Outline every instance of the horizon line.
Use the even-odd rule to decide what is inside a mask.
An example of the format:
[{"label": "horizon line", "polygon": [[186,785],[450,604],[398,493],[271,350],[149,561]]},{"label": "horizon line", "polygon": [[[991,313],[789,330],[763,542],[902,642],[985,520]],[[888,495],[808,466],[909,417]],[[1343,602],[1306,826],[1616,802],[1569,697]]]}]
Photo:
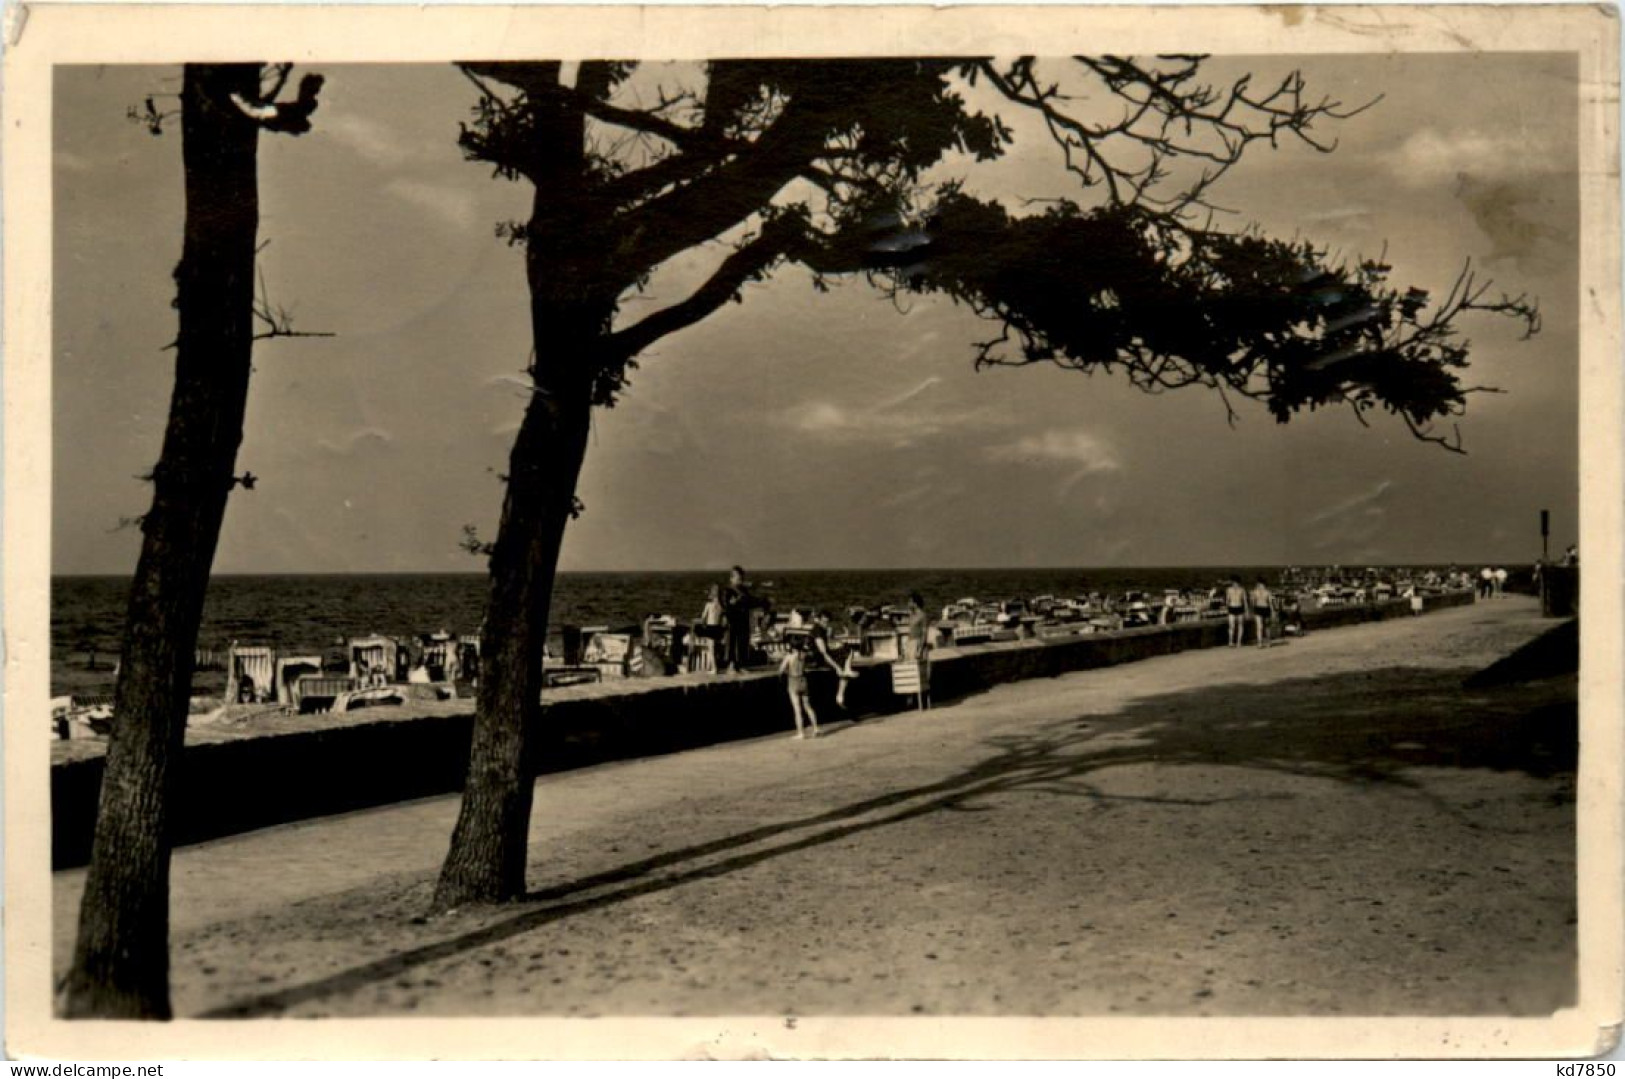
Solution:
[{"label": "horizon line", "polygon": [[[1214,570],[1282,568],[1402,568],[1453,565],[1506,565],[1508,560],[1423,560],[1401,561],[1334,561],[1183,563],[1111,565],[954,565],[907,567],[865,566],[813,567],[805,566],[765,566],[758,569],[746,568],[748,574],[827,573],[1040,572],[1152,570]],[[434,576],[489,577],[488,571],[426,569],[370,571],[331,570],[285,571],[231,571],[211,573],[210,579],[240,577],[391,577]],[[649,569],[620,569],[600,568],[557,570],[557,574],[727,574],[732,566]],[[131,578],[134,572],[52,572],[51,578]]]}]

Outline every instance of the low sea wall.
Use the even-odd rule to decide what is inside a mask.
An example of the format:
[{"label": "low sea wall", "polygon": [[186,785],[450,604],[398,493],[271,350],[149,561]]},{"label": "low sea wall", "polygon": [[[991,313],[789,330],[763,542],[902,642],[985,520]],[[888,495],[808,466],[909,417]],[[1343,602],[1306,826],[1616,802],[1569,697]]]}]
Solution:
[{"label": "low sea wall", "polygon": [[[186,746],[173,820],[173,841],[186,844],[292,821],[460,791],[465,775],[473,719],[466,713],[364,723]],[[628,682],[625,692],[555,699],[544,705],[528,741],[531,770],[539,774],[791,730],[791,718],[780,679],[764,672],[735,678],[685,677]],[[981,645],[938,652],[932,662],[931,695],[939,703],[1005,683],[1115,665],[1195,649],[1224,646],[1227,632],[1223,619],[1110,633]],[[61,870],[88,861],[104,760],[100,755],[53,764],[51,775],[53,866]],[[905,710],[914,702],[891,694],[888,666],[865,667],[846,698],[853,713],[874,715]],[[1304,611],[1305,628],[1311,632],[1411,615],[1408,600]],[[812,678],[815,704],[823,717],[834,718],[832,674]],[[1427,610],[1473,603],[1470,592],[1428,598]]]},{"label": "low sea wall", "polygon": [[1573,617],[1578,611],[1580,591],[1578,566],[1565,566],[1553,565],[1545,567],[1536,588],[1542,604],[1542,612],[1546,617],[1559,618]]}]

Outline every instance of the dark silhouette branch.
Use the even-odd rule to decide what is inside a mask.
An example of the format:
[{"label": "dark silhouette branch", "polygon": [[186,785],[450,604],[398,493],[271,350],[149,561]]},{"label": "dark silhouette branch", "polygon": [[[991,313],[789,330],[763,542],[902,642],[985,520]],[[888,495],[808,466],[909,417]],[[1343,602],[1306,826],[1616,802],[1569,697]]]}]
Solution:
[{"label": "dark silhouette branch", "polygon": [[605,362],[614,363],[636,355],[663,337],[701,321],[728,302],[740,300],[740,291],[748,282],[764,279],[769,270],[801,240],[803,234],[798,224],[782,219],[768,221],[761,234],[741,245],[723,261],[708,279],[685,299],[646,316],[633,325],[609,335],[603,343]]},{"label": "dark silhouette branch", "polygon": [[631,272],[645,273],[680,252],[716,238],[747,220],[815,161],[824,144],[823,132],[809,119],[800,117],[793,105],[746,150],[700,179],[629,211],[622,218],[625,230],[624,262]]},{"label": "dark silhouette branch", "polygon": [[[252,340],[257,341],[278,338],[332,338],[337,336],[335,332],[317,331],[302,331],[294,329],[293,312],[289,309],[271,302],[262,269],[257,267],[256,272],[258,286],[251,310],[253,320],[264,328],[252,334]],[[178,341],[172,341],[162,347],[159,351],[172,351],[178,347]],[[270,241],[266,240],[256,246],[256,255],[269,245]]]},{"label": "dark silhouette branch", "polygon": [[[1381,97],[1349,109],[1327,98],[1312,104],[1306,101],[1303,76],[1294,70],[1266,93],[1253,94],[1249,75],[1221,90],[1197,81],[1205,56],[1178,55],[1158,58],[1174,66],[1158,68],[1120,57],[1073,57],[1074,61],[1124,105],[1116,122],[1087,122],[1066,108],[1076,98],[1055,84],[1041,81],[1034,58],[1022,58],[1002,66],[990,60],[977,61],[973,74],[986,78],[1007,100],[1037,113],[1062,152],[1066,169],[1080,179],[1086,188],[1103,184],[1110,202],[1182,215],[1194,209],[1221,210],[1209,198],[1209,190],[1259,141],[1276,147],[1287,136],[1325,154],[1335,149],[1336,143],[1317,140],[1311,132],[1317,120],[1346,120],[1373,106]],[[1183,159],[1203,164],[1197,177],[1164,194],[1172,163]],[[1114,160],[1113,146],[1123,145],[1139,157],[1133,164]]]},{"label": "dark silhouette branch", "polygon": [[[502,82],[520,91],[523,95],[540,100],[559,91],[559,77],[562,65],[559,61],[516,62],[512,61],[460,61],[456,66],[472,78],[478,77]],[[498,96],[475,79],[486,95],[500,101]]]},{"label": "dark silhouette branch", "polygon": [[464,524],[462,530],[462,537],[458,544],[460,549],[473,556],[489,558],[494,551],[494,543],[482,540],[475,525],[471,524]]},{"label": "dark silhouette branch", "polygon": [[[129,121],[141,124],[154,136],[163,135],[165,122],[180,116],[179,95],[153,95],[145,98],[141,111],[130,105],[125,116]],[[176,108],[168,109],[160,109],[154,99],[159,96],[175,96],[177,100]]]},{"label": "dark silhouette branch", "polygon": [[917,265],[880,276],[889,292],[942,292],[1000,328],[998,336],[973,344],[977,367],[1046,364],[1086,373],[1119,373],[1148,394],[1199,385],[1215,392],[1232,427],[1239,417],[1231,397],[1260,401],[1281,423],[1300,410],[1346,403],[1362,423],[1373,406],[1398,414],[1415,437],[1460,452],[1460,431],[1436,434],[1434,422],[1463,413],[1468,397],[1495,388],[1461,383],[1470,345],[1461,335],[1465,316],[1490,313],[1523,322],[1526,337],[1539,329],[1538,307],[1526,297],[1492,296],[1466,264],[1439,304],[1421,289],[1396,290],[1386,285],[1390,267],[1379,260],[1336,264],[1312,245],[1195,229],[1154,210],[1107,206],[1086,212],[1063,202],[1036,217],[1010,218],[1001,208],[954,194],[939,204],[925,230],[933,239]]},{"label": "dark silhouette branch", "polygon": [[[462,62],[456,66],[476,87],[494,112],[512,115],[531,105],[575,109],[597,121],[660,139],[684,152],[610,180],[603,195],[615,202],[640,200],[664,188],[697,176],[736,151],[748,148],[749,142],[727,138],[713,131],[681,125],[662,115],[677,103],[664,97],[650,109],[627,109],[604,100],[603,94],[582,86],[570,87],[558,82],[558,63]],[[487,80],[502,82],[519,90],[520,97],[506,97],[495,90]],[[530,170],[515,165],[515,170],[531,177]]]}]

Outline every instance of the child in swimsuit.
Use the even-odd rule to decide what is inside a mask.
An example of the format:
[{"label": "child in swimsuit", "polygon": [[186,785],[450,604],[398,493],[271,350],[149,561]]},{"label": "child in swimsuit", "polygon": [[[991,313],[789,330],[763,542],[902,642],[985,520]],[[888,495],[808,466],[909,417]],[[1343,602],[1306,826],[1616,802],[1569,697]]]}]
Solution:
[{"label": "child in swimsuit", "polygon": [[798,638],[786,653],[780,665],[779,672],[787,677],[787,690],[792,706],[796,728],[795,739],[803,739],[804,713],[811,726],[811,737],[816,738],[819,733],[818,721],[809,697],[806,673],[806,655],[804,643]]}]

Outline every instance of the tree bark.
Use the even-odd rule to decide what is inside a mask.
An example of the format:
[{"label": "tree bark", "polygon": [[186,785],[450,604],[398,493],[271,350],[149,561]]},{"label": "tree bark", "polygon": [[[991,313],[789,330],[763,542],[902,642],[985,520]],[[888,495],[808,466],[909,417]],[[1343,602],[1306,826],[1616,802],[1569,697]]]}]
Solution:
[{"label": "tree bark", "polygon": [[[431,904],[437,912],[470,903],[503,901],[523,895],[534,770],[525,741],[539,714],[543,684],[542,660],[558,557],[575,502],[575,489],[589,434],[599,363],[621,285],[606,283],[602,228],[596,227],[596,205],[586,192],[585,117],[580,107],[558,100],[537,107],[531,149],[536,189],[527,234],[526,264],[535,359],[531,369],[532,393],[511,453],[506,495],[490,564],[490,583],[482,640],[481,669],[469,769],[458,819]],[[584,93],[607,90],[603,65],[583,64],[578,83]],[[546,82],[558,80],[559,65],[528,65],[537,99],[546,99]]]},{"label": "tree bark", "polygon": [[179,319],[175,383],[161,456],[153,472],[153,502],[142,523],[143,543],[128,602],[104,778],[73,963],[65,984],[64,1010],[69,1017],[169,1019],[169,814],[177,779],[204,598],[242,437],[253,340],[254,269],[258,213],[256,169],[258,126],[230,102],[232,92],[249,101],[258,95],[261,64],[186,65],[182,96],[185,226],[182,258],[176,272]]},{"label": "tree bark", "polygon": [[539,346],[533,393],[511,453],[507,492],[491,562],[491,579],[482,638],[481,668],[468,776],[458,819],[433,900],[434,910],[445,910],[472,902],[497,902],[517,897],[525,892],[526,853],[533,788],[533,768],[525,741],[539,714],[543,684],[542,661],[557,563],[590,430],[591,407],[590,382],[582,379],[582,355],[542,354]]}]

